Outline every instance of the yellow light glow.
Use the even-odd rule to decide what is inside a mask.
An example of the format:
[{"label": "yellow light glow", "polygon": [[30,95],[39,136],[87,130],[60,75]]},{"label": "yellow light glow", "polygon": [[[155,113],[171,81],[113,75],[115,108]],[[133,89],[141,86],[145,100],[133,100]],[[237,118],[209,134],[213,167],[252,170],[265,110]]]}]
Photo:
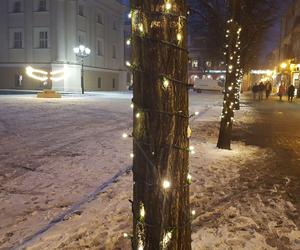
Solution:
[{"label": "yellow light glow", "polygon": [[167,89],[170,83],[168,79],[164,78],[163,81],[163,86],[166,90]]},{"label": "yellow light glow", "polygon": [[167,2],[165,5],[166,10],[170,10],[172,7],[171,3]]},{"label": "yellow light glow", "polygon": [[[30,77],[37,80],[41,81],[45,82],[44,81],[48,80],[48,73],[45,71],[32,68],[34,67],[29,66],[27,67],[26,68],[26,74]],[[43,76],[39,76],[34,73],[37,73],[41,75]]]},{"label": "yellow light glow", "polygon": [[164,189],[168,189],[172,186],[171,185],[170,181],[166,180],[164,180],[162,184],[162,185]]},{"label": "yellow light glow", "polygon": [[286,69],[287,67],[287,63],[283,63],[285,62],[281,63],[280,67],[283,69]]}]

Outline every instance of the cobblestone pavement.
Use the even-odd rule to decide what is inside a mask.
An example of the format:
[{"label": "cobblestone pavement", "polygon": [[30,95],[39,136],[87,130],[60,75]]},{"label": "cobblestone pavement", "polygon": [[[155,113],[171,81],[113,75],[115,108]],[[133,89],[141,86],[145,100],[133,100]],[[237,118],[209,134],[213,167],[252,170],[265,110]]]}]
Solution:
[{"label": "cobblestone pavement", "polygon": [[270,160],[266,160],[264,165],[249,166],[248,170],[240,177],[249,179],[253,175],[253,186],[260,187],[260,191],[268,189],[279,190],[292,202],[298,210],[288,216],[300,227],[300,220],[299,216],[300,208],[300,103],[297,101],[293,103],[288,103],[287,101],[281,102],[274,98],[260,102],[253,102],[248,99],[244,104],[253,106],[257,112],[257,116],[252,124],[245,124],[244,128],[234,132],[234,140],[244,140],[246,144],[258,146],[264,148],[271,148],[274,153],[274,157]]}]

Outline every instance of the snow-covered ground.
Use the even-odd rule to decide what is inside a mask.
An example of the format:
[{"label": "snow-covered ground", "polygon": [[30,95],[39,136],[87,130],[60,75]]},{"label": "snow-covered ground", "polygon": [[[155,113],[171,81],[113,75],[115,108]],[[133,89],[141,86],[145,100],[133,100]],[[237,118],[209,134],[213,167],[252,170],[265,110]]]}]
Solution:
[{"label": "snow-covered ground", "polygon": [[[30,95],[23,96],[0,96],[0,248],[55,249],[130,249],[130,243],[122,234],[131,232],[131,205],[128,200],[132,197],[132,176],[130,171],[126,171],[130,166],[131,141],[121,139],[121,133],[130,131],[131,125],[130,93],[97,93],[84,96],[68,95],[60,100],[42,100]],[[275,249],[282,243],[283,249],[300,249],[300,232],[286,214],[295,210],[292,204],[282,198],[279,187],[271,190],[254,189],[252,180],[247,175],[253,165],[258,165],[272,158],[272,151],[245,145],[241,142],[234,142],[232,151],[216,150],[219,117],[221,112],[222,96],[214,93],[200,94],[191,93],[190,110],[200,112],[199,116],[190,123],[193,133],[192,143],[195,147],[197,154],[191,157],[191,171],[193,178],[191,189],[191,204],[196,213],[192,228],[193,249]],[[242,110],[237,115],[235,128],[242,130],[244,125],[255,121],[255,113],[248,105],[243,105]]]}]

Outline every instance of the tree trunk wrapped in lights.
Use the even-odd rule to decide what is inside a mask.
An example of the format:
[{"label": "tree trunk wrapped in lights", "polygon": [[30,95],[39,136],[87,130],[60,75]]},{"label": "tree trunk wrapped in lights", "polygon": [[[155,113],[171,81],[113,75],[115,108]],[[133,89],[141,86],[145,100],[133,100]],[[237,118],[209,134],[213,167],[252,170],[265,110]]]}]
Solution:
[{"label": "tree trunk wrapped in lights", "polygon": [[238,0],[230,0],[229,3],[232,18],[227,21],[228,27],[226,31],[226,38],[227,42],[226,47],[226,61],[227,69],[226,78],[224,99],[223,108],[221,116],[221,120],[219,136],[217,147],[223,149],[231,149],[231,144],[232,128],[234,120],[234,112],[236,101],[238,84],[237,80],[239,75],[239,41],[241,29],[239,25],[236,20],[237,18]]},{"label": "tree trunk wrapped in lights", "polygon": [[139,250],[146,249],[151,250],[156,249],[191,250],[191,233],[190,224],[191,214],[189,206],[189,183],[188,160],[190,151],[189,144],[189,122],[188,99],[187,71],[188,57],[186,39],[186,0],[131,0],[132,36],[131,40],[132,50],[132,61],[127,63],[133,73],[133,96],[132,105],[134,109],[133,138],[134,151],[133,156],[133,227],[132,248]]}]

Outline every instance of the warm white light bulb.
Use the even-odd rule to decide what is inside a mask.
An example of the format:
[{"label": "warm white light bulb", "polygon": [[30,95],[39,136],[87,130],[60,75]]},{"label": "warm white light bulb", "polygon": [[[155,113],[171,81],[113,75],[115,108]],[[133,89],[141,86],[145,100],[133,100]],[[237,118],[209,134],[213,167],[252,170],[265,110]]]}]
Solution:
[{"label": "warm white light bulb", "polygon": [[199,115],[199,111],[197,111],[194,113],[197,117]]},{"label": "warm white light bulb", "polygon": [[134,154],[132,152],[130,155],[130,158],[134,158]]},{"label": "warm white light bulb", "polygon": [[196,213],[196,212],[197,211],[193,210],[191,212],[194,217]]},{"label": "warm white light bulb", "polygon": [[137,113],[136,116],[136,118],[139,118],[140,117],[140,113]]},{"label": "warm white light bulb", "polygon": [[130,20],[132,16],[131,11],[128,15],[128,17]]},{"label": "warm white light bulb", "polygon": [[166,90],[168,88],[169,84],[169,80],[165,78],[164,78],[163,82],[163,86]]},{"label": "warm white light bulb", "polygon": [[165,5],[166,10],[170,10],[172,7],[171,3],[167,2]]},{"label": "warm white light bulb", "polygon": [[177,35],[177,40],[180,41],[182,40],[182,36],[179,32]]},{"label": "warm white light bulb", "polygon": [[131,65],[132,64],[128,61],[126,61],[126,66],[130,67]]},{"label": "warm white light bulb", "polygon": [[126,42],[126,43],[129,47],[131,44],[131,40],[129,38]]},{"label": "warm white light bulb", "polygon": [[146,217],[145,216],[145,210],[144,206],[142,206],[140,212],[141,219],[142,218]]},{"label": "warm white light bulb", "polygon": [[192,179],[192,177],[189,173],[187,176],[188,181],[191,181]]},{"label": "warm white light bulb", "polygon": [[124,133],[122,135],[123,138],[127,138],[128,136],[128,134]]},{"label": "warm white light bulb", "polygon": [[134,104],[132,102],[130,106],[133,110],[134,107]]},{"label": "warm white light bulb", "polygon": [[127,238],[128,236],[127,232],[126,234],[125,232],[123,235],[124,238]]},{"label": "warm white light bulb", "polygon": [[171,187],[171,183],[167,180],[164,180],[162,184],[163,188],[165,189],[169,189]]}]

